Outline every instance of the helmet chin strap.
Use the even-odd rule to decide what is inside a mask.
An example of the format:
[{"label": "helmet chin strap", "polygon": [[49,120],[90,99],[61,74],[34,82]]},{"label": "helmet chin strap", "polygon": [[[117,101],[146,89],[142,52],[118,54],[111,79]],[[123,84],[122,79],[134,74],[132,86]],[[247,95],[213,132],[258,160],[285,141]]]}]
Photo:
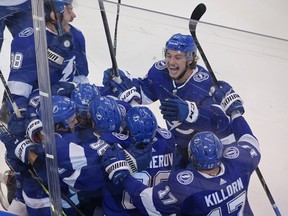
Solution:
[{"label": "helmet chin strap", "polygon": [[54,14],[55,18],[54,19],[50,19],[52,20],[50,21],[53,25],[57,31],[57,33],[61,36],[63,34],[62,29],[61,22],[62,24],[63,18],[63,14],[59,14],[59,16],[60,17],[55,17],[58,16],[57,13],[56,15],[54,11],[55,16]]}]

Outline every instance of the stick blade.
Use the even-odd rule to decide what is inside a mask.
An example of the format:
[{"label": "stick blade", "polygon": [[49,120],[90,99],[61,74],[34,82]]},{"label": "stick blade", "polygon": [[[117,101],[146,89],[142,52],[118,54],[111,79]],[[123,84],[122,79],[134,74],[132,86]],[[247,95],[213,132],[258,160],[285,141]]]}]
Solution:
[{"label": "stick blade", "polygon": [[196,8],[193,11],[190,18],[189,27],[191,34],[195,33],[196,27],[198,22],[205,12],[206,12],[206,8],[205,4],[201,3],[199,4],[198,4]]}]

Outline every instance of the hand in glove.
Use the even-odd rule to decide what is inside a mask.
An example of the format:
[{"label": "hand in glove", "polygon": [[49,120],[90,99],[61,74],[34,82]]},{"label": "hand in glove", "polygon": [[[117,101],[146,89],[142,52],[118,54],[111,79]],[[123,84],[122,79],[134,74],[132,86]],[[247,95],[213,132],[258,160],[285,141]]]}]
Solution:
[{"label": "hand in glove", "polygon": [[160,101],[161,105],[160,108],[163,115],[163,118],[168,121],[178,121],[192,123],[196,121],[198,117],[198,110],[197,106],[194,102],[186,101],[176,98],[168,98]]},{"label": "hand in glove", "polygon": [[139,172],[140,172],[149,168],[150,162],[152,158],[152,145],[150,142],[149,144],[145,143],[131,143],[128,148],[127,147],[124,151],[126,155],[126,159],[129,165],[132,172],[132,173]]},{"label": "hand in glove", "polygon": [[31,121],[30,122],[27,127],[26,132],[27,135],[33,143],[42,144],[43,138],[42,132],[43,128],[43,125],[41,120],[39,119],[35,119]]},{"label": "hand in glove", "polygon": [[28,164],[29,162],[28,158],[29,156],[29,152],[34,150],[37,151],[37,149],[41,146],[37,144],[33,144],[30,139],[23,138],[18,136],[18,137],[11,134],[4,125],[0,124],[0,140],[4,143],[6,150],[7,151],[6,156],[8,159],[16,161],[15,155],[18,159],[19,159],[24,163]]},{"label": "hand in glove", "polygon": [[102,158],[102,165],[107,173],[110,180],[112,180],[114,184],[117,184],[125,177],[130,174],[131,170],[126,159],[125,153],[121,146],[117,144],[114,144],[114,145],[108,148],[104,154]]},{"label": "hand in glove", "polygon": [[21,117],[17,117],[16,113],[15,112],[10,115],[8,123],[8,130],[13,132],[13,134],[17,136],[21,136],[24,137],[25,135],[27,121],[26,114],[26,109],[20,109]]},{"label": "hand in glove", "polygon": [[219,87],[215,86],[212,86],[210,90],[211,93],[216,102],[219,103],[228,116],[232,117],[232,115],[237,114],[235,113],[242,115],[245,111],[245,110],[243,106],[243,101],[240,96],[236,93],[234,91],[232,87],[227,83],[223,81],[218,81]]},{"label": "hand in glove", "polygon": [[103,83],[104,86],[111,88],[112,91],[116,97],[117,97],[121,100],[129,103],[133,100],[134,100],[139,103],[141,103],[141,96],[137,90],[136,86],[133,82],[131,77],[127,77],[131,74],[125,74],[122,70],[118,70],[120,76],[120,80],[119,77],[112,76],[112,70],[114,70],[110,68],[104,71]]}]

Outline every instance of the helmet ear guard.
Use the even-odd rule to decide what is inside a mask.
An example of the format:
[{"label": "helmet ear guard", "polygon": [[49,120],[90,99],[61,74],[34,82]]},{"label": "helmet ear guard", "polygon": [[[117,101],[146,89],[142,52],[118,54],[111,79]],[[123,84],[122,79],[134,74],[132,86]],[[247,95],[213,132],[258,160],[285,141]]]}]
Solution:
[{"label": "helmet ear guard", "polygon": [[194,135],[194,136],[191,140],[188,145],[188,155],[189,159],[197,170],[210,170],[220,166],[221,161],[223,152],[223,146],[220,140],[212,132],[204,131],[205,132],[200,132]]}]

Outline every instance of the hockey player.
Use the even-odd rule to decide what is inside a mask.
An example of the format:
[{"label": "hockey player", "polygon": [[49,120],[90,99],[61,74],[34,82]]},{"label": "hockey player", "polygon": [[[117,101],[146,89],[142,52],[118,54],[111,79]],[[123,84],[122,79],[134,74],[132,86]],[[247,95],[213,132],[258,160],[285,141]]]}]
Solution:
[{"label": "hockey player", "polygon": [[[88,115],[92,120],[92,126],[90,122],[89,125],[94,128],[88,132],[92,134],[86,133],[86,137],[79,138],[79,126],[85,122],[80,119],[80,123],[77,119],[77,107],[74,101],[64,96],[52,96],[53,104],[53,115],[55,126],[55,132],[61,134],[61,136],[55,136],[60,159],[59,164],[63,161],[64,168],[68,169],[75,168],[75,169],[83,167],[93,163],[99,159],[95,156],[95,152],[99,155],[97,151],[99,150],[94,145],[98,138],[103,133],[119,131],[122,123],[122,115],[123,111],[121,111],[117,102],[110,97],[100,97],[96,96],[91,102],[90,111],[78,109],[79,112],[83,115]],[[41,131],[42,129],[40,120],[36,118],[36,121],[32,121],[27,130],[28,137],[35,143],[42,144],[43,136]],[[87,99],[87,91],[85,91],[86,97],[84,95],[81,100],[77,95],[72,96],[79,106],[80,101],[83,109],[83,98]],[[80,86],[90,86],[87,84],[81,84],[76,89]],[[65,154],[59,152],[63,150]],[[78,163],[73,164],[74,160]],[[79,89],[83,91],[84,87]],[[83,127],[85,129],[86,122]],[[26,154],[24,150],[22,154]],[[87,106],[87,101],[84,101]],[[74,156],[73,152],[77,153]],[[72,122],[74,126],[70,125]]]},{"label": "hockey player", "polygon": [[[1,139],[6,147],[9,160],[13,164],[17,163],[26,168],[20,171],[22,183],[22,193],[29,215],[50,215],[50,204],[49,195],[42,187],[43,184],[46,188],[48,188],[46,179],[45,158],[44,150],[41,145],[32,143],[29,139],[19,138],[15,140],[14,135],[6,136],[5,139]],[[70,140],[74,138],[73,133],[76,123],[77,125],[76,114],[76,109],[74,104],[70,102],[69,98],[61,96],[53,96],[52,99],[54,114],[55,131],[56,131],[62,135],[63,139]],[[71,194],[67,185],[61,183],[61,188],[62,192],[77,204],[77,195]],[[63,210],[69,215],[76,215],[76,211],[63,200]],[[32,176],[30,172],[33,169],[39,171],[39,176],[42,180],[41,184]],[[62,164],[67,162],[64,157]],[[37,137],[37,141],[41,140],[41,137]],[[37,136],[41,136],[40,132]]]},{"label": "hockey player", "polygon": [[[257,167],[260,160],[259,144],[241,113],[243,108],[240,108],[238,102],[237,106],[232,106],[229,113],[231,120],[231,127],[237,141],[224,146],[216,135],[212,132],[206,131],[196,133],[188,144],[188,154],[190,162],[185,169],[180,169],[172,173],[167,182],[162,182],[151,188],[148,187],[124,171],[120,171],[123,175],[119,178],[119,173],[116,177],[121,180],[124,187],[130,195],[135,206],[145,214],[150,215],[170,215],[176,213],[183,215],[253,215],[247,199],[248,188],[250,177],[253,172]],[[217,100],[226,98],[227,94],[232,88],[228,85],[221,82],[221,89],[217,87],[214,93]],[[111,148],[104,153],[103,160],[106,162],[105,167],[110,164],[108,162],[110,158],[114,164],[117,157],[120,153],[115,151]]]},{"label": "hockey player", "polygon": [[[13,39],[11,47],[11,69],[8,80],[8,85],[12,94],[12,96],[21,112],[21,118],[17,117],[16,114],[11,111],[11,115],[8,124],[8,128],[16,135],[23,136],[25,135],[26,111],[28,104],[28,99],[32,91],[38,88],[37,72],[34,39],[34,31],[32,27],[28,27],[22,31]],[[65,13],[65,1],[55,1],[56,7],[56,16],[52,8],[51,1],[44,1],[45,16],[47,31],[46,31],[50,78],[51,84],[52,85],[60,81],[66,82],[73,81],[76,72],[75,63],[76,58],[74,40],[73,35],[69,32],[70,28],[68,22],[70,19],[69,14]],[[57,23],[58,19],[61,23],[61,29]],[[64,34],[60,34],[62,30]]]},{"label": "hockey player", "polygon": [[[167,180],[171,170],[173,161],[173,155],[175,148],[175,140],[171,133],[166,129],[158,127],[156,118],[152,112],[148,107],[141,106],[137,106],[130,109],[127,114],[125,120],[127,132],[127,136],[126,134],[113,133],[114,138],[107,139],[107,142],[119,143],[124,149],[128,142],[129,144],[139,148],[138,160],[143,162],[136,165],[143,166],[143,171],[134,173],[133,177],[149,187],[155,186],[158,182]],[[112,180],[107,182],[103,190],[103,210],[105,215],[115,216],[122,215],[141,215],[141,213],[131,202],[130,196],[123,186],[119,184],[115,185],[113,183],[118,183],[119,180],[115,176]],[[146,162],[139,159],[144,151],[150,150],[149,145],[152,147],[152,154],[149,166],[147,168],[147,160]]]},{"label": "hockey player", "polygon": [[[70,194],[68,189],[71,187],[78,190],[86,189],[91,191],[101,187],[104,183],[104,173],[101,166],[98,153],[93,144],[98,140],[95,136],[93,143],[91,140],[86,144],[77,138],[77,133],[74,133],[75,127],[78,123],[76,116],[76,106],[68,97],[62,96],[52,96],[53,110],[53,115],[55,126],[55,130],[58,134],[55,136],[58,158],[59,173],[61,180],[61,185],[62,193]],[[47,181],[44,150],[40,144],[43,137],[42,133],[37,131],[37,133],[31,133],[30,136],[34,142],[33,144],[29,139],[17,139],[13,136],[7,135],[7,133],[1,133],[1,139],[5,144],[10,160],[18,163],[22,162],[25,167],[21,172],[24,199],[28,209],[29,215],[37,215],[41,214],[46,215],[50,215],[50,207],[49,196],[42,190],[41,186],[30,174],[29,169],[35,169],[43,184],[47,187]],[[97,124],[103,121],[104,124],[100,124],[103,131],[105,126],[109,132],[112,128],[116,130],[120,127],[122,119],[120,111],[115,101],[111,99],[102,98],[101,100],[97,98],[97,102],[94,102],[95,108],[92,113],[97,119]],[[67,205],[62,204],[64,210],[68,215],[72,215],[76,212]],[[76,194],[70,198],[77,204]],[[30,125],[31,132],[33,126],[37,125],[37,120]],[[104,116],[102,110],[104,109],[105,111]],[[115,123],[115,127],[111,126]]]},{"label": "hockey player", "polygon": [[[73,79],[74,82],[88,82],[88,64],[86,56],[86,47],[85,40],[84,36],[81,31],[73,26],[69,23],[70,24],[65,24],[65,32],[68,31],[72,33],[73,37],[73,49],[75,53],[76,58],[75,60],[76,64],[75,71],[75,75]],[[7,10],[13,10],[13,14],[8,16],[7,15],[7,25],[10,30],[10,27],[13,37],[18,35],[15,33],[17,33],[24,29],[28,29],[33,27],[31,9],[31,2],[27,1],[22,4],[23,0],[15,1],[9,1],[9,7],[7,6],[4,8]],[[67,22],[72,22],[76,15],[73,10],[72,0],[63,0],[60,2],[55,1],[56,5],[60,10],[64,10],[59,19]],[[4,93],[4,96],[1,109],[0,110],[0,119],[7,124],[9,117],[8,104]],[[46,13],[50,14],[49,9],[50,8],[46,9]],[[16,6],[10,6],[13,4],[21,4]],[[21,25],[17,21],[16,19],[20,19]],[[6,21],[4,17],[3,25]],[[51,19],[46,16],[47,20]],[[50,2],[47,0],[46,4]],[[3,13],[5,11],[3,8]],[[0,36],[1,39],[1,33]]]},{"label": "hockey player", "polygon": [[[115,131],[119,131],[122,121],[122,117],[116,101],[109,97],[101,97],[93,100],[91,104],[91,115],[94,126],[94,138],[87,134],[88,138],[78,141],[78,136],[73,138],[73,134],[68,134],[62,133],[61,137],[56,137],[57,151],[59,155],[58,164],[60,171],[60,177],[63,182],[70,187],[77,190],[82,190],[77,194],[81,201],[80,206],[81,210],[89,215],[93,212],[95,207],[101,206],[101,195],[99,190],[104,184],[106,180],[106,176],[104,171],[102,168],[100,159],[103,153],[109,145],[102,140],[98,139],[101,134]],[[57,108],[52,110],[59,110],[54,115],[55,122],[60,122],[68,128],[69,128],[64,121],[64,119],[71,119],[73,109],[72,109],[67,100],[67,101]],[[43,158],[38,157],[36,163],[38,174],[45,180],[45,169],[43,169]],[[133,161],[133,157],[136,157],[137,153],[137,148],[130,148],[126,146],[128,154],[127,158]],[[143,160],[149,162],[146,155],[141,156]],[[136,168],[132,161],[131,169],[135,172]],[[143,169],[138,165],[138,170]],[[171,160],[169,164],[173,164]],[[81,92],[84,89],[80,88]],[[91,203],[92,200],[96,203]],[[41,170],[38,169],[42,166]]]},{"label": "hockey player", "polygon": [[[119,71],[122,82],[118,83],[111,78],[110,69],[104,71],[103,85],[110,87],[114,91],[116,96],[129,102],[135,99],[139,101],[141,99],[141,104],[150,104],[160,99],[161,104],[160,108],[168,128],[175,137],[177,148],[175,165],[180,167],[186,164],[186,155],[188,142],[196,131],[209,130],[218,134],[221,138],[226,136],[230,133],[229,126],[229,120],[225,114],[209,94],[210,88],[213,84],[212,78],[206,70],[197,64],[197,52],[195,43],[190,35],[174,34],[166,43],[164,51],[165,59],[154,63],[145,77],[131,80],[123,71]],[[181,163],[182,156],[184,157]]]}]

